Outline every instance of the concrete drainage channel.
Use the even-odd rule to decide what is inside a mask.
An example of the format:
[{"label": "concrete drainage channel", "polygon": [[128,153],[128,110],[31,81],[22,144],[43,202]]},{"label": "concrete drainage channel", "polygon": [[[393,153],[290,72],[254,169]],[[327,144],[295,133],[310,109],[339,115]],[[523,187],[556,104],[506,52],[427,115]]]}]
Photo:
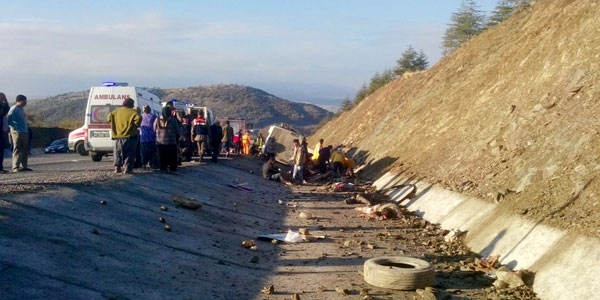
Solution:
[{"label": "concrete drainage channel", "polygon": [[[412,199],[403,199],[403,193],[391,194],[392,200],[399,199],[399,203],[433,223],[440,223],[443,228],[451,230],[456,229],[466,232],[465,242],[472,250],[483,256],[500,255],[499,262],[515,270],[526,269],[535,273],[534,290],[541,299],[596,299],[600,293],[600,281],[598,277],[600,273],[600,240],[588,237],[575,235],[543,225],[533,223],[517,216],[508,214],[498,210],[495,205],[476,198],[469,197],[434,186],[429,186],[416,183],[417,193]],[[388,173],[378,179],[374,184],[380,190],[395,186],[407,181],[391,173]]]}]

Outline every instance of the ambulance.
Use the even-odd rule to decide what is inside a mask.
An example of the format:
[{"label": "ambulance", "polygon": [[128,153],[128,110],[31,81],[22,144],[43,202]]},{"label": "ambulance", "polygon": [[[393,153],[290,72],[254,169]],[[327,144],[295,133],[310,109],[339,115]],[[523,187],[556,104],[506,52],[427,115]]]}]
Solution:
[{"label": "ambulance", "polygon": [[141,114],[141,110],[144,105],[148,105],[151,109],[153,114],[159,115],[161,111],[161,102],[159,97],[141,88],[130,86],[126,83],[108,82],[104,82],[102,86],[91,87],[87,103],[85,115],[84,126],[86,130],[84,137],[85,150],[88,151],[92,161],[97,162],[101,161],[103,157],[112,153],[114,148],[114,142],[111,137],[110,125],[107,119],[107,115],[112,111],[118,108],[122,107],[122,101],[128,97],[134,100],[134,108]]}]

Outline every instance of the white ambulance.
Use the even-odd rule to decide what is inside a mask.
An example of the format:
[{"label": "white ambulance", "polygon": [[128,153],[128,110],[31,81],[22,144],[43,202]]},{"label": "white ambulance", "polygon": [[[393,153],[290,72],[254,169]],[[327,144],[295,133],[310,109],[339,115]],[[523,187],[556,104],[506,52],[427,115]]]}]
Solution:
[{"label": "white ambulance", "polygon": [[107,115],[113,110],[121,107],[123,100],[129,97],[134,100],[134,107],[141,114],[141,109],[144,105],[148,105],[152,109],[152,113],[159,115],[161,111],[161,102],[159,97],[141,88],[130,86],[126,83],[104,82],[103,86],[91,87],[86,107],[84,127],[87,129],[84,137],[86,149],[94,162],[102,161],[102,157],[112,153],[114,148],[114,142],[111,137],[110,129],[110,125],[107,120]]}]

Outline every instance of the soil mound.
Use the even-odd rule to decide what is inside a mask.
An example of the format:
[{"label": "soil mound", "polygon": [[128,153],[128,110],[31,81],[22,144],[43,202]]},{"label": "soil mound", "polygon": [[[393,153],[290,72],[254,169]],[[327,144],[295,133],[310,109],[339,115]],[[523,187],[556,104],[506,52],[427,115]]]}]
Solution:
[{"label": "soil mound", "polygon": [[325,138],[325,144],[344,144],[355,159],[368,165],[362,172],[363,176],[376,177],[390,171],[424,182],[441,185],[452,190],[496,202],[502,208],[547,225],[600,237],[600,184],[598,176],[600,172],[600,100],[600,34],[600,8],[596,0],[546,0],[537,2],[529,9],[479,35],[426,71],[397,79],[321,128],[308,141],[312,145],[320,138]]}]

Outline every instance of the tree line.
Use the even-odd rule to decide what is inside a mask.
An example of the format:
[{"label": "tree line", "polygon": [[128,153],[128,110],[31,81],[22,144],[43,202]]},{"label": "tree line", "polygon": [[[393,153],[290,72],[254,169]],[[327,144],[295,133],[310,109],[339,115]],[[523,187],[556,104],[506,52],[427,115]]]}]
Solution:
[{"label": "tree line", "polygon": [[[447,56],[471,38],[509,18],[513,14],[528,8],[531,4],[531,0],[499,0],[488,18],[479,8],[475,0],[463,0],[458,10],[451,15],[451,21],[447,28],[443,37],[442,46],[442,55]],[[364,83],[358,91],[353,100],[348,97],[343,99],[340,108],[340,113],[351,109],[378,89],[391,81],[397,76],[401,76],[409,72],[413,72],[425,70],[429,67],[429,62],[422,49],[417,52],[411,44],[401,55],[397,61],[395,67],[374,74],[369,83]]]}]

